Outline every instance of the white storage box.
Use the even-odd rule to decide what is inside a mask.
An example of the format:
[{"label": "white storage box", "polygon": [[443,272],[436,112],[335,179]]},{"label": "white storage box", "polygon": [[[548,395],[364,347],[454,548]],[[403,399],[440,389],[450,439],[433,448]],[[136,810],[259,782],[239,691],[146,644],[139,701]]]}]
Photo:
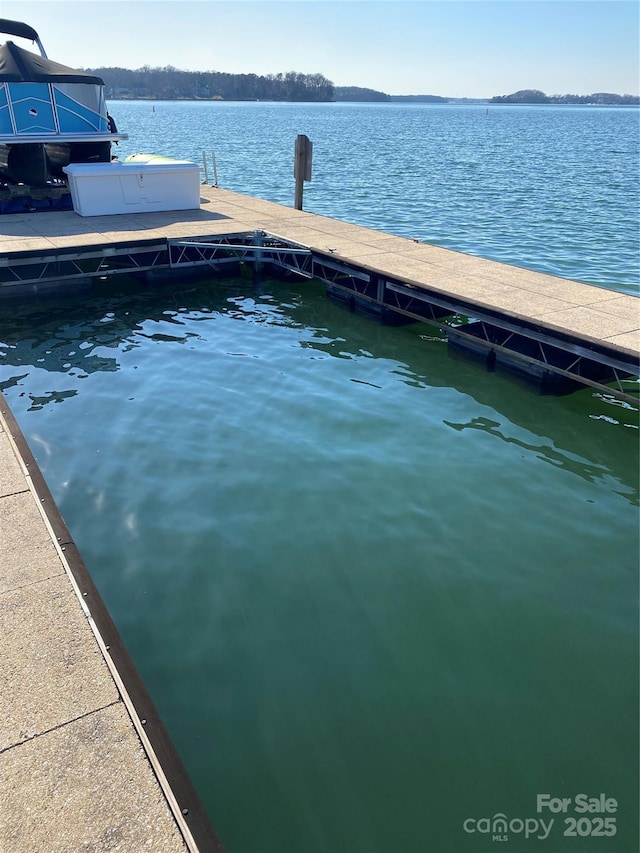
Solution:
[{"label": "white storage box", "polygon": [[187,161],[174,161],[149,164],[119,162],[70,164],[63,169],[67,175],[75,212],[82,216],[90,216],[140,212],[197,209],[200,205],[200,170],[197,164]]}]

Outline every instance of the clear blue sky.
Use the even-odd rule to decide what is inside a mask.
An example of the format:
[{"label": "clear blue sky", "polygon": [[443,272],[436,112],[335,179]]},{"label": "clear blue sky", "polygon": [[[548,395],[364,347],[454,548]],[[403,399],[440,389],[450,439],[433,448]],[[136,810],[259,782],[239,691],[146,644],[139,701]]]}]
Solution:
[{"label": "clear blue sky", "polygon": [[404,0],[206,0],[83,0],[0,0],[1,17],[28,22],[39,32],[50,58],[74,67],[120,66],[130,68],[171,65],[182,69],[264,74],[291,71],[323,74],[336,85],[354,85],[378,89],[391,94],[433,94],[457,97],[489,97],[526,88],[540,89],[548,94],[607,92],[639,94],[639,4],[634,0]]}]

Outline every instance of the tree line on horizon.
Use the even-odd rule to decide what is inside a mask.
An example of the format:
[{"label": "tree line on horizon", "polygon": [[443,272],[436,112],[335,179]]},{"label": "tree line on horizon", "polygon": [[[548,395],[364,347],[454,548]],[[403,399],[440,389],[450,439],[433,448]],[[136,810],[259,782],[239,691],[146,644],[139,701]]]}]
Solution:
[{"label": "tree line on horizon", "polygon": [[200,72],[184,71],[168,65],[163,67],[153,67],[147,66],[134,70],[117,67],[84,69],[104,80],[107,98],[126,99],[148,99],[175,100],[181,99],[230,100],[319,101],[332,101],[334,93],[334,85],[321,74],[304,74],[292,71],[285,73],[263,75],[249,74],[234,74],[219,72]]},{"label": "tree line on horizon", "polygon": [[344,101],[445,103],[465,101],[500,104],[585,104],[640,105],[639,96],[598,93],[588,95],[547,95],[539,90],[529,89],[485,99],[448,98],[434,95],[393,95],[362,87],[337,87],[321,74],[304,74],[292,71],[266,75],[184,71],[169,65],[162,67],[151,67],[147,65],[135,70],[113,67],[82,69],[103,78],[108,99],[204,100],[321,102]]},{"label": "tree line on horizon", "polygon": [[495,96],[490,99],[490,103],[503,104],[590,104],[613,105],[640,105],[640,97],[626,94],[622,95],[610,93],[595,93],[583,96],[570,94],[549,96],[539,90],[526,89],[518,91],[509,95]]}]

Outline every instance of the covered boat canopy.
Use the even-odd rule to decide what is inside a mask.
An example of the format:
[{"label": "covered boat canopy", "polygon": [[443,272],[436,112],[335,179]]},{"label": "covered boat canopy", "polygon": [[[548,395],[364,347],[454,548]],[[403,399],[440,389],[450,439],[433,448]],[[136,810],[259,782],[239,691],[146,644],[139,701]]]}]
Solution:
[{"label": "covered boat canopy", "polygon": [[11,83],[33,82],[38,83],[80,83],[104,86],[104,82],[101,78],[88,73],[76,70],[33,53],[20,47],[9,41],[0,46],[0,83],[6,82]]},{"label": "covered boat canopy", "polygon": [[40,53],[43,57],[48,58],[37,32],[33,28],[24,23],[7,19],[0,19],[0,33],[17,36],[31,41],[37,44]]},{"label": "covered boat canopy", "polygon": [[18,36],[35,42],[40,43],[40,39],[35,29],[24,23],[7,19],[0,19],[0,32],[6,34]]}]

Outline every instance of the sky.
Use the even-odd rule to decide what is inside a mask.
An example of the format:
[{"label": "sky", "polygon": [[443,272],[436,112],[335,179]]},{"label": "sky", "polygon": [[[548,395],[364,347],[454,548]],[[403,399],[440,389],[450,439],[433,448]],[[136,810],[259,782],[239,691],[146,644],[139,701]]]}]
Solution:
[{"label": "sky", "polygon": [[639,95],[640,61],[640,4],[634,0],[137,0],[135,0],[0,0],[0,16],[28,23],[38,31],[49,58],[75,68],[171,66],[186,70],[265,74],[291,71],[322,74],[337,86],[360,86],[394,94],[430,94],[452,97],[484,98],[525,89],[538,89],[548,94],[588,94],[599,92]]}]

